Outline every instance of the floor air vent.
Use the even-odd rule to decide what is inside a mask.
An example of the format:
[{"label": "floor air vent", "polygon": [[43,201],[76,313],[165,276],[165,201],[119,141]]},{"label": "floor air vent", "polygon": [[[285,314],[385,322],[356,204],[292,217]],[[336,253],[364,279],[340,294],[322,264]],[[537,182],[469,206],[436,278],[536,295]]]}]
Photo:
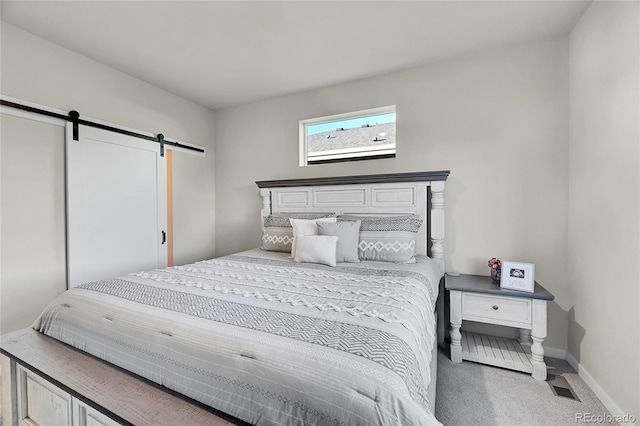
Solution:
[{"label": "floor air vent", "polygon": [[547,381],[554,395],[575,400],[580,401],[580,400],[575,393],[565,378],[561,376],[556,376],[550,375]]}]

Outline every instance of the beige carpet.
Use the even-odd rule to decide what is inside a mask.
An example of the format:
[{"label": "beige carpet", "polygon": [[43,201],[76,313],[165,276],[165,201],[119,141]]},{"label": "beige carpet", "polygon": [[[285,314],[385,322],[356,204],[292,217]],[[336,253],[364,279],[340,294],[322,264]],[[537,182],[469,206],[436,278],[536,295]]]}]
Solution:
[{"label": "beige carpet", "polygon": [[590,413],[594,415],[610,414],[591,390],[566,361],[552,358],[546,358],[548,375],[563,375],[581,401],[555,396],[548,383],[535,380],[528,374],[513,371],[466,361],[459,364],[452,363],[447,352],[439,348],[436,408],[436,416],[444,425],[451,426],[505,426],[524,425],[528,426],[543,425],[576,425],[576,413]]}]

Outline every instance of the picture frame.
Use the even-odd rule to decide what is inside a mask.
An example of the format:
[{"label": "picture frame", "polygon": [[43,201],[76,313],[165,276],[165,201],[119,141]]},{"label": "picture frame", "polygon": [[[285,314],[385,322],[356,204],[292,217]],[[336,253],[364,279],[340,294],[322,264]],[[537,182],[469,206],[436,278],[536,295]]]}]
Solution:
[{"label": "picture frame", "polygon": [[535,273],[535,264],[509,261],[503,261],[501,271],[500,287],[506,289],[533,293],[535,285],[534,273]]}]

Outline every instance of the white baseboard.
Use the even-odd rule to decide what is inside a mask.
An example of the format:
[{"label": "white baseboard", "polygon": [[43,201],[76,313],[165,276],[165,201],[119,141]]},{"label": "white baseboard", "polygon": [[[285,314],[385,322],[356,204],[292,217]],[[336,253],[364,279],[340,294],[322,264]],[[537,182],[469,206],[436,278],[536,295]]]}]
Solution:
[{"label": "white baseboard", "polygon": [[561,349],[550,347],[544,347],[544,356],[565,360],[566,360],[566,357],[567,351],[563,349]]},{"label": "white baseboard", "polygon": [[[571,366],[578,372],[578,374],[590,388],[612,415],[623,418],[629,414],[624,412],[604,390],[591,375],[576,359],[570,352],[566,351],[566,359]],[[620,425],[633,424],[629,422],[620,422]]]}]

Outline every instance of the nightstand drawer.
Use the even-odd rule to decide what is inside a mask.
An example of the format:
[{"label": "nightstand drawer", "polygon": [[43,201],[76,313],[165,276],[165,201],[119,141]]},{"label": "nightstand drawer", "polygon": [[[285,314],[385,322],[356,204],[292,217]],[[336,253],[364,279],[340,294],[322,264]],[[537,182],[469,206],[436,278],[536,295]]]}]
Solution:
[{"label": "nightstand drawer", "polygon": [[521,324],[531,324],[531,299],[504,297],[472,293],[462,293],[462,314],[463,318],[471,320],[481,320],[498,324],[507,325],[511,323]]}]

